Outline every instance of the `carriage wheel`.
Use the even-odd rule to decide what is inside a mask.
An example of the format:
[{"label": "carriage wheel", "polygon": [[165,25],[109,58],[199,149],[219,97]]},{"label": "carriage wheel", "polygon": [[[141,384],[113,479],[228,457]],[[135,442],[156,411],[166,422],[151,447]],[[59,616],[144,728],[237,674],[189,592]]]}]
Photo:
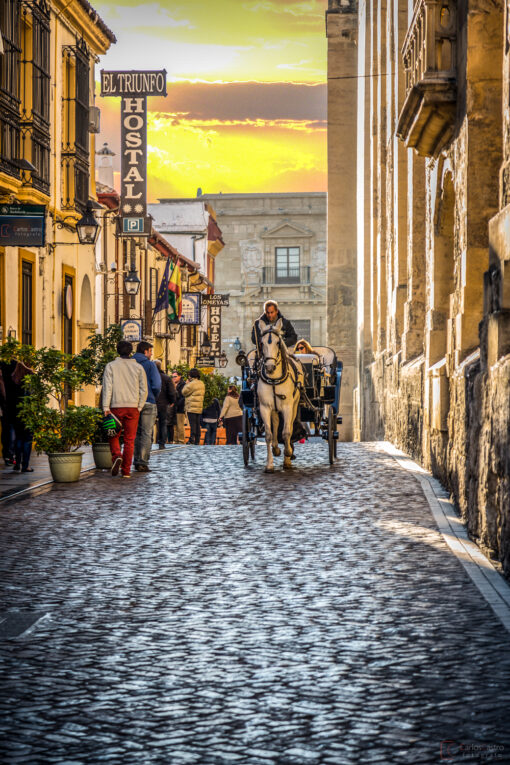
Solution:
[{"label": "carriage wheel", "polygon": [[254,462],[255,458],[256,436],[252,436],[249,442],[249,449],[251,457],[251,458]]},{"label": "carriage wheel", "polygon": [[335,457],[337,452],[336,443],[336,438],[333,436],[337,426],[336,417],[333,406],[330,406],[328,413],[328,437],[329,457],[329,461],[330,465],[334,464]]},{"label": "carriage wheel", "polygon": [[249,424],[250,426],[247,409],[243,409],[242,422],[242,446],[244,465],[247,466],[249,461],[249,452],[250,448],[249,433]]}]

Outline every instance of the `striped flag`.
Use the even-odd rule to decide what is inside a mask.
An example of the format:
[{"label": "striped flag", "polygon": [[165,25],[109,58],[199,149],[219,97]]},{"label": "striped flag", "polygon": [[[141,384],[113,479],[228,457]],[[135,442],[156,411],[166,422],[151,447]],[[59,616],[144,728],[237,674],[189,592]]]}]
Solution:
[{"label": "striped flag", "polygon": [[157,294],[156,303],[153,311],[153,315],[163,310],[168,308],[169,302],[169,277],[170,259],[168,258],[165,269],[159,289]]},{"label": "striped flag", "polygon": [[173,268],[168,284],[168,317],[169,321],[179,321],[182,313],[182,298],[181,275],[180,270],[176,262]]}]

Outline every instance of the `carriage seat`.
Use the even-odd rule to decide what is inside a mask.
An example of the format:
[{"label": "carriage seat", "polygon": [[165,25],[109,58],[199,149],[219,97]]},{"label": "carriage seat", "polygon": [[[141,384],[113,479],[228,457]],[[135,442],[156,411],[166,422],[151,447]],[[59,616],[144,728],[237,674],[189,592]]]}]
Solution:
[{"label": "carriage seat", "polygon": [[312,354],[293,354],[292,356],[295,360],[300,362],[303,368],[305,387],[312,390],[315,386],[315,379],[314,370],[320,367],[320,358],[314,353]]}]

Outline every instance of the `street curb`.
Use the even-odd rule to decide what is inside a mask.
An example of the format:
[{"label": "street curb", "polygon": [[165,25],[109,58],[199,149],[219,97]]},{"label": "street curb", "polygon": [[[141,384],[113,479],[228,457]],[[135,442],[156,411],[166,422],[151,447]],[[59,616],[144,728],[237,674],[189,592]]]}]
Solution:
[{"label": "street curb", "polygon": [[[0,506],[6,505],[32,497],[47,493],[55,486],[61,484],[57,484],[52,480],[48,480],[4,497],[0,498]],[[80,473],[80,480],[92,477],[96,470],[96,466],[94,465],[83,469]]]},{"label": "street curb", "polygon": [[419,484],[428,503],[440,533],[448,546],[460,562],[480,592],[502,623],[506,630],[510,633],[510,587],[477,545],[469,539],[466,527],[459,518],[447,493],[438,480],[389,442],[379,442],[383,449],[396,460],[401,467],[412,473]]},{"label": "street curb", "polygon": [[[0,506],[24,500],[28,498],[38,496],[42,494],[47,493],[57,484],[52,480],[48,480],[22,490],[13,494],[0,498]],[[83,469],[80,473],[80,480],[91,477],[96,474],[97,467],[93,465]],[[168,453],[176,449],[183,448],[185,445],[173,445],[168,445],[165,450],[151,450],[151,457],[155,454],[161,454]]]}]

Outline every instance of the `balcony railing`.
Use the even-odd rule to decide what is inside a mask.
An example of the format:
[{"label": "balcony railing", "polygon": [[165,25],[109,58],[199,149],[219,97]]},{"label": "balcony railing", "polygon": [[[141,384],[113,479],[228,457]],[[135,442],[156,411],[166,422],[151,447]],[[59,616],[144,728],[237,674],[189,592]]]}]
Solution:
[{"label": "balcony railing", "polygon": [[420,155],[437,157],[453,136],[456,114],[456,0],[419,0],[403,46],[402,53],[406,77],[406,96],[397,127],[397,135],[408,147],[415,148]]},{"label": "balcony railing", "polygon": [[263,267],[262,282],[265,285],[306,285],[310,284],[310,266],[304,266],[306,267],[288,268]]}]

